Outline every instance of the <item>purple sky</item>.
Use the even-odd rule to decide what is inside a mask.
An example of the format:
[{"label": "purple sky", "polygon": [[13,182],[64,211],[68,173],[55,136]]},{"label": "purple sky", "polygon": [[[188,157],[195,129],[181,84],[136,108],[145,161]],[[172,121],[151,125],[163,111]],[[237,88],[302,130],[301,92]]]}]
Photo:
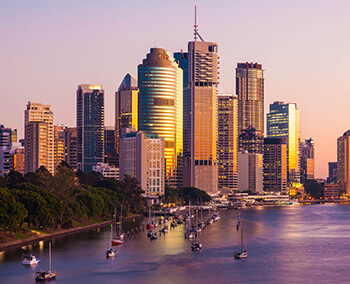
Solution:
[{"label": "purple sky", "polygon": [[265,70],[265,113],[267,113],[269,104],[276,100],[297,103],[301,113],[301,128],[302,138],[314,138],[316,151],[316,177],[327,177],[328,161],[336,161],[336,139],[350,128],[349,106],[350,102],[349,68],[350,62],[350,39],[348,30],[350,26],[350,1],[334,1],[310,0],[306,1],[258,0],[191,1],[187,0],[167,1],[142,0],[126,1],[83,0],[21,1],[2,1],[0,12],[0,78],[1,84],[0,123],[19,130],[19,137],[23,138],[24,111],[28,100],[52,105],[56,124],[75,125],[76,92],[77,85],[82,83],[103,84],[105,91],[106,125],[114,125],[114,92],[127,72],[137,74],[137,67],[151,47],[161,47],[173,52],[182,49],[187,50],[187,42],[193,39],[194,4],[198,3],[198,16],[199,32],[205,40],[217,42],[219,46],[220,64],[220,92],[233,93],[235,89],[235,63],[250,61],[262,63]]}]

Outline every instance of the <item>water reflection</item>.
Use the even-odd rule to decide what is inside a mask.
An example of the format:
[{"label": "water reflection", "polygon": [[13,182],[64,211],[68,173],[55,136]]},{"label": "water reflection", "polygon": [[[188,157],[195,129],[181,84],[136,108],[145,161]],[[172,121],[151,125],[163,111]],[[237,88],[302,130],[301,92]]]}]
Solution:
[{"label": "water reflection", "polygon": [[[350,258],[346,249],[350,244],[350,205],[333,204],[329,205],[294,206],[286,207],[256,207],[241,211],[241,218],[245,218],[245,235],[248,243],[249,257],[243,260],[234,260],[233,253],[240,245],[240,235],[236,228],[238,211],[229,210],[220,212],[221,220],[206,228],[199,237],[204,247],[201,252],[191,252],[190,241],[184,239],[185,226],[181,225],[169,230],[169,234],[161,235],[158,240],[150,241],[145,230],[128,238],[122,246],[116,247],[118,251],[117,257],[107,260],[104,253],[109,245],[110,227],[107,227],[52,240],[52,260],[53,270],[58,271],[58,280],[63,282],[86,283],[190,283],[238,283],[242,282],[285,283],[333,282],[334,278],[340,281],[347,274]],[[0,282],[9,283],[33,283],[35,269],[48,269],[48,242],[41,242],[36,245],[0,252]],[[38,267],[24,268],[21,264],[23,251],[30,251],[43,260]],[[147,223],[147,219],[136,219],[123,224],[124,229],[128,231]]]}]

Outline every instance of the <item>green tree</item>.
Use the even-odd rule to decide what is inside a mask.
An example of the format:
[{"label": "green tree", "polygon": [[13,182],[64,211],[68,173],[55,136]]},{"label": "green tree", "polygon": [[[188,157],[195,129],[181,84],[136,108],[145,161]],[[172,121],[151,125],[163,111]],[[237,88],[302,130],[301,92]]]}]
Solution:
[{"label": "green tree", "polygon": [[140,213],[143,211],[145,204],[145,200],[142,195],[144,192],[140,186],[138,181],[136,177],[132,177],[128,175],[125,175],[125,176],[121,183],[121,193],[125,195],[124,205],[126,210],[131,213]]},{"label": "green tree", "polygon": [[324,191],[320,183],[316,182],[318,181],[313,179],[308,179],[303,182],[304,189],[306,194],[307,194],[314,198],[318,198],[323,197],[324,193]]},{"label": "green tree", "polygon": [[0,229],[9,229],[11,232],[16,231],[19,229],[23,222],[26,214],[26,210],[23,204],[15,200],[15,196],[9,191],[3,188],[0,188]]}]

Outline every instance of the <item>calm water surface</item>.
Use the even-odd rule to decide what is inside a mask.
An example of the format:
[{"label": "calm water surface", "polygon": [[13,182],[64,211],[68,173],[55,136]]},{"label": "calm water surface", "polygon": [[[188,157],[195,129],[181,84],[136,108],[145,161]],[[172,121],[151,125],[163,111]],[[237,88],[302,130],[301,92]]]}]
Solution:
[{"label": "calm water surface", "polygon": [[[232,253],[238,250],[240,244],[239,233],[235,228],[238,211],[228,210],[220,212],[221,220],[207,227],[199,236],[204,248],[199,252],[191,252],[190,241],[184,239],[185,225],[179,226],[157,240],[151,242],[146,235],[146,231],[128,239],[122,246],[116,247],[119,253],[114,259],[106,259],[105,252],[107,248],[110,231],[108,227],[52,240],[52,270],[58,272],[57,282],[66,283],[257,283],[350,283],[350,205],[331,204],[327,205],[304,205],[277,207],[255,207],[239,212],[245,220],[245,233],[247,240],[249,255],[248,259],[235,260]],[[0,283],[34,283],[35,271],[41,269],[48,270],[48,242],[42,242],[33,246],[0,252]],[[43,261],[37,267],[25,267],[21,266],[22,256],[25,251],[31,251]],[[131,225],[140,224],[148,220],[137,220]]]}]

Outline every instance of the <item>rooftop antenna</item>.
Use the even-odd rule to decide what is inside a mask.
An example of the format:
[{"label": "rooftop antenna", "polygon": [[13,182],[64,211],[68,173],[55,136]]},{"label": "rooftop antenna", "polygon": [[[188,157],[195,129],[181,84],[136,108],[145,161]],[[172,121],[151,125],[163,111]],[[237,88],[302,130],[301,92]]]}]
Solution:
[{"label": "rooftop antenna", "polygon": [[204,39],[201,36],[198,31],[197,18],[197,6],[195,3],[195,17],[194,32],[194,40],[197,41],[197,35],[204,43]]}]

